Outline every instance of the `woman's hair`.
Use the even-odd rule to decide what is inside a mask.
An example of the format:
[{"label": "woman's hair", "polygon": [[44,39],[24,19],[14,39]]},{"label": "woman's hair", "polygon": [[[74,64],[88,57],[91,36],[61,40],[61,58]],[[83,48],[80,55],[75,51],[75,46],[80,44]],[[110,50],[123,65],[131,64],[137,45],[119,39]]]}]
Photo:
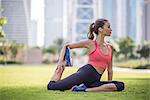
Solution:
[{"label": "woman's hair", "polygon": [[90,24],[89,29],[88,36],[87,34],[88,38],[89,39],[93,40],[94,39],[94,35],[93,32],[98,35],[98,31],[99,27],[103,28],[103,26],[105,23],[105,22],[109,21],[106,19],[97,19],[95,22],[95,23]]}]

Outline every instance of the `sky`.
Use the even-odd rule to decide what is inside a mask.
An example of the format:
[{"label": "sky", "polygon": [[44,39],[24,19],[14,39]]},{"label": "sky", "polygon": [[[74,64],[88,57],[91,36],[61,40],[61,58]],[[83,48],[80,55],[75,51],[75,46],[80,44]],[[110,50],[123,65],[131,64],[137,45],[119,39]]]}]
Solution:
[{"label": "sky", "polygon": [[37,21],[37,45],[41,47],[42,46],[44,45],[44,0],[32,0],[31,3],[31,20]]}]

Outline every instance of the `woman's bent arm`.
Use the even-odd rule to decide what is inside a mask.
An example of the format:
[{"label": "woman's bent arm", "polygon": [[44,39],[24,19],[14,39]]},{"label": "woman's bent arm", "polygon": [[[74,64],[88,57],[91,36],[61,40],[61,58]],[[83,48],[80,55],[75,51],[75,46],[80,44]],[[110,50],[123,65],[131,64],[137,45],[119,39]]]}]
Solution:
[{"label": "woman's bent arm", "polygon": [[64,57],[66,49],[66,47],[69,47],[70,49],[77,48],[89,48],[90,46],[88,45],[90,45],[92,40],[83,40],[85,41],[81,41],[76,43],[69,43],[65,44],[61,50],[59,58],[59,62],[60,62],[64,61]]}]

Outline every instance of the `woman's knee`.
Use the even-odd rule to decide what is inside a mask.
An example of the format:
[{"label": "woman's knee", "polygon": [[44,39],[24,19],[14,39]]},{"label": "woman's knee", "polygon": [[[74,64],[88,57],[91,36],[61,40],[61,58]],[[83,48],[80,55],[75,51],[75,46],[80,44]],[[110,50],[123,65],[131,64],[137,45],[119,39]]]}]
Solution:
[{"label": "woman's knee", "polygon": [[116,81],[114,81],[115,86],[116,84],[117,90],[117,91],[121,91],[124,90],[125,86],[126,85],[122,82]]},{"label": "woman's knee", "polygon": [[54,81],[50,81],[47,86],[47,89],[50,90],[58,90],[63,91],[68,90],[64,87],[62,87],[64,86]]},{"label": "woman's knee", "polygon": [[47,86],[47,89],[50,90],[55,90],[55,87],[54,89],[53,84],[56,82],[54,81],[50,81]]}]

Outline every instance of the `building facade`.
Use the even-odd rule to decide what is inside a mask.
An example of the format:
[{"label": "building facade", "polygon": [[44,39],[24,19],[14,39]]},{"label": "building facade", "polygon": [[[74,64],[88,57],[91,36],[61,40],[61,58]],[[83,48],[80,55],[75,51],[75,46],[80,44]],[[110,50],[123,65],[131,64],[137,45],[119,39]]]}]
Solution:
[{"label": "building facade", "polygon": [[31,20],[31,0],[1,0],[1,4],[2,10],[1,14],[2,16],[6,16],[8,20],[8,23],[5,25],[4,30],[6,34],[6,39],[10,40],[15,41],[18,43],[20,43],[24,44],[28,46],[38,46],[37,41],[38,41],[37,38],[37,22],[35,20]]},{"label": "building facade", "polygon": [[[68,0],[64,0],[65,8],[63,9],[65,13],[62,13],[66,16],[63,20],[63,25],[66,26],[62,29],[66,30],[63,33],[65,38],[73,42],[88,38],[87,37],[88,29],[88,28],[90,24],[91,23],[98,18],[105,18],[109,20],[111,24],[112,32],[112,36],[109,38],[107,38],[108,42],[109,40],[113,40],[122,37],[129,36],[133,39],[136,44],[143,44],[143,40],[148,40],[149,38],[148,32],[149,33],[150,32],[148,26],[149,28],[149,11],[150,13],[149,7],[149,3],[144,3],[144,0],[71,0],[73,1]],[[145,0],[145,1],[149,1],[150,0]],[[68,36],[68,38],[65,37]],[[144,8],[144,13],[143,11]],[[145,27],[143,26],[146,25]]]},{"label": "building facade", "polygon": [[4,28],[6,35],[6,39],[11,40],[13,40],[19,43],[23,43],[28,45],[29,44],[28,41],[30,29],[30,23],[29,25],[30,21],[29,19],[30,13],[29,14],[30,6],[30,2],[29,2],[22,0],[1,0],[1,6],[3,10],[2,12],[2,16],[6,16],[8,20],[8,22]]},{"label": "building facade", "polygon": [[144,38],[144,40],[150,41],[150,0],[144,0],[143,14],[143,20],[144,26],[143,24],[144,29],[143,33],[146,33],[142,35],[145,37]]},{"label": "building facade", "polygon": [[59,39],[57,38],[62,38],[63,36],[62,31],[63,33],[63,0],[45,0],[45,31],[44,42],[44,46],[47,47],[48,47],[48,46],[53,44],[55,40]]},{"label": "building facade", "polygon": [[[58,39],[58,38],[62,38],[67,41],[70,42],[75,42],[83,39],[87,39],[87,36],[89,25],[97,19],[100,18],[105,18],[109,20],[111,24],[112,32],[112,36],[108,38],[108,40],[112,40],[125,36],[129,36],[138,44],[142,44],[144,40],[150,40],[150,18],[150,0],[44,0],[43,10],[45,14],[44,17],[44,34],[44,46],[47,47],[50,45],[53,45],[54,41]],[[6,34],[6,38],[9,40],[14,40],[19,43],[23,43],[30,46],[38,46],[37,41],[39,41],[41,37],[40,36],[40,32],[37,40],[37,32],[39,28],[40,30],[39,23],[35,20],[33,20],[29,17],[31,17],[31,0],[0,0],[1,8],[2,6],[3,10],[1,13],[1,16],[5,16],[8,18],[8,22],[6,26],[5,25],[4,30]]]}]

